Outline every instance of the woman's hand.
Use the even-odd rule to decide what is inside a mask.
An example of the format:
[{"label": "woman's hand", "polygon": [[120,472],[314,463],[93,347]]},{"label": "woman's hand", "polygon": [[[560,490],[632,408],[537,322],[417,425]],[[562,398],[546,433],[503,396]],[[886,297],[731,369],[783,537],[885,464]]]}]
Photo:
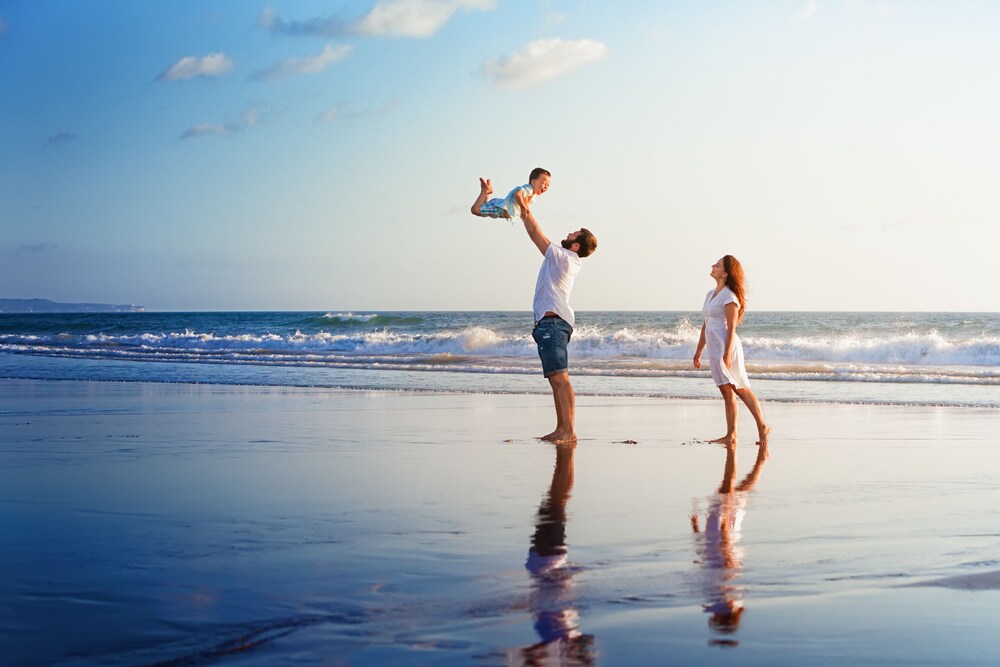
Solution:
[{"label": "woman's hand", "polygon": [[699,352],[694,355],[693,360],[693,364],[694,368],[699,369],[701,368],[701,363],[700,359],[701,353]]},{"label": "woman's hand", "polygon": [[730,368],[732,363],[732,355],[730,351],[725,351],[722,357],[722,361],[726,368]]}]

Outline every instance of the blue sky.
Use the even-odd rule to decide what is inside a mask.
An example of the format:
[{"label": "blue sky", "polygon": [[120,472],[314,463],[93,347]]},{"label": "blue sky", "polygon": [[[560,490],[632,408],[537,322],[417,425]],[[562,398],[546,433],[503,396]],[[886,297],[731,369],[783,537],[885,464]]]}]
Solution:
[{"label": "blue sky", "polygon": [[529,309],[540,256],[519,227],[469,214],[480,176],[491,176],[500,195],[522,183],[535,165],[552,170],[552,187],[533,208],[552,239],[585,225],[599,237],[600,249],[585,264],[572,299],[578,309],[696,310],[710,286],[709,266],[724,253],[741,258],[750,280],[750,307],[765,310],[998,310],[993,263],[1000,240],[1000,85],[1000,51],[994,47],[1000,5],[983,1],[600,2],[473,0],[396,0],[329,2],[0,0],[0,297],[133,303],[160,310]]}]

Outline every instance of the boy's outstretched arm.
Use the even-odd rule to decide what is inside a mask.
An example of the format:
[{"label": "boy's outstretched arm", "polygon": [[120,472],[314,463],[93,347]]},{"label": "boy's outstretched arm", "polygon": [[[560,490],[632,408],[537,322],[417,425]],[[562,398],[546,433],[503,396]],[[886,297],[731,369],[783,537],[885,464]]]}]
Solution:
[{"label": "boy's outstretched arm", "polygon": [[522,189],[518,189],[515,193],[514,197],[518,205],[522,211],[529,210],[530,206],[526,198]]},{"label": "boy's outstretched arm", "polygon": [[549,240],[542,232],[538,224],[530,210],[523,210],[522,217],[522,221],[527,232],[530,238],[544,256],[550,244]]}]

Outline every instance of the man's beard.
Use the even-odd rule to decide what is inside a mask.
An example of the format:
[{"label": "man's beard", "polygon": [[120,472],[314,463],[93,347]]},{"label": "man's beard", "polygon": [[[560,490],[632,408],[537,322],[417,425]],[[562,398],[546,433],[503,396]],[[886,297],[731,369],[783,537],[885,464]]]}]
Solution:
[{"label": "man's beard", "polygon": [[572,245],[579,242],[575,240],[571,241],[567,239],[565,239],[561,241],[561,243],[562,247],[566,249],[571,249]]}]

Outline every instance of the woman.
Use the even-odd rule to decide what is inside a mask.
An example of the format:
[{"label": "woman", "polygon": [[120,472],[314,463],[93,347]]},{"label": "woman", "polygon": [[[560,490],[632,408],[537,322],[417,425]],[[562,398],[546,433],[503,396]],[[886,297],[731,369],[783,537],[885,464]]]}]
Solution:
[{"label": "woman", "polygon": [[732,255],[726,255],[713,265],[710,275],[716,280],[716,288],[707,293],[703,308],[704,321],[693,362],[695,368],[701,368],[701,355],[707,343],[711,374],[724,399],[727,425],[727,434],[709,442],[735,446],[737,439],[738,397],[745,403],[756,421],[758,432],[758,445],[766,446],[770,429],[765,422],[758,400],[752,391],[745,371],[742,345],[736,333],[736,327],[742,320],[745,310],[745,292],[743,268]]}]

